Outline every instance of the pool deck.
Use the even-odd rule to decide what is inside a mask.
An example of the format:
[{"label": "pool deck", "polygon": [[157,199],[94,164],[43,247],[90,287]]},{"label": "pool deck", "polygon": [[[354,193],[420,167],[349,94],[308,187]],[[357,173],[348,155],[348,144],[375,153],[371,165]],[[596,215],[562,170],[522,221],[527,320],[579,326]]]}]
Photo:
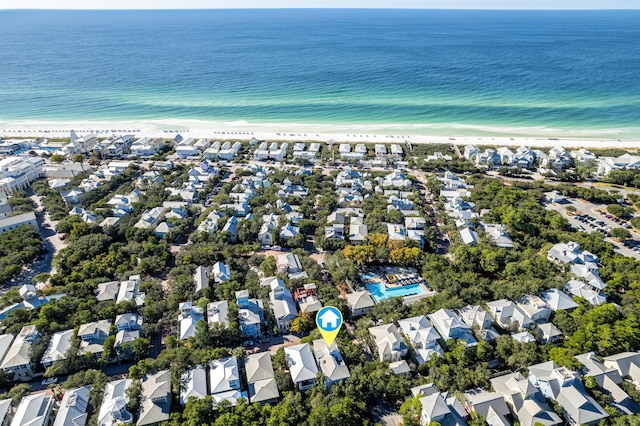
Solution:
[{"label": "pool deck", "polygon": [[[385,300],[392,297],[401,297],[403,300],[403,304],[408,305],[412,304],[426,297],[432,297],[437,293],[429,287],[426,280],[417,275],[411,276],[407,275],[397,280],[400,281],[405,280],[410,277],[412,282],[403,284],[399,283],[391,283],[386,279],[386,275],[389,275],[381,272],[371,272],[360,276],[360,281],[364,284],[377,284],[379,283],[383,285],[385,289],[391,289],[403,287],[409,285],[413,285],[418,284],[423,293],[404,296],[393,296],[379,299],[379,300],[374,299],[377,303],[382,300]],[[401,274],[394,273],[394,275],[399,275]],[[364,287],[366,290],[366,285]]]}]

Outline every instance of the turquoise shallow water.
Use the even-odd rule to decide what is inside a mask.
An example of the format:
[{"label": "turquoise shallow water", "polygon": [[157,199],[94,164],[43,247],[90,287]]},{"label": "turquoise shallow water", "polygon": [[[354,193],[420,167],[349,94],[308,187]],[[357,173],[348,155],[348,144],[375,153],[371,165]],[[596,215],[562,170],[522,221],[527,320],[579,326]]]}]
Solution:
[{"label": "turquoise shallow water", "polygon": [[378,128],[437,135],[542,134],[630,138],[640,138],[640,11],[601,11],[581,12],[378,10],[221,10],[209,11],[0,11],[0,128],[19,121],[58,120],[96,120],[107,121],[168,119],[281,124],[290,123],[330,126],[365,126],[375,123]]},{"label": "turquoise shallow water", "polygon": [[425,292],[419,284],[407,285],[388,289],[381,283],[376,282],[376,283],[365,284],[365,286],[370,293],[376,303],[378,301],[394,297],[400,297],[423,294]]}]

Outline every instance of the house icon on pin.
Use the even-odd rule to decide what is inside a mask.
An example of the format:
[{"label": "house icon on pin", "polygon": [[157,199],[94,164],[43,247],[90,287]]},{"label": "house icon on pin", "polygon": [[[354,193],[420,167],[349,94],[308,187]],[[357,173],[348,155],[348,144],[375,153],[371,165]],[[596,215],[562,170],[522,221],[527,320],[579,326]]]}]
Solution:
[{"label": "house icon on pin", "polygon": [[340,323],[340,316],[335,313],[332,309],[326,309],[326,311],[321,314],[318,318],[318,325],[324,330],[331,331],[339,327]]}]

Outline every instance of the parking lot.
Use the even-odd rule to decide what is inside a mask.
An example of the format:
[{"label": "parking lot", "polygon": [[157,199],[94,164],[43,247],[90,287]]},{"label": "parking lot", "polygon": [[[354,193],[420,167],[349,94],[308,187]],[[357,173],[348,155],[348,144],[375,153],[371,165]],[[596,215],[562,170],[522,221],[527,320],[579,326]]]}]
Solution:
[{"label": "parking lot", "polygon": [[[547,205],[547,208],[558,212],[566,218],[573,227],[582,232],[598,232],[602,234],[604,240],[614,245],[614,250],[620,254],[640,260],[640,235],[636,233],[626,221],[615,217],[606,213],[606,205],[590,203],[583,200],[573,199],[568,198],[565,204],[552,203]],[[610,238],[610,230],[614,228],[626,228],[631,232],[632,238],[626,245],[614,240]],[[575,213],[566,211],[568,206],[572,206],[576,209]]]}]

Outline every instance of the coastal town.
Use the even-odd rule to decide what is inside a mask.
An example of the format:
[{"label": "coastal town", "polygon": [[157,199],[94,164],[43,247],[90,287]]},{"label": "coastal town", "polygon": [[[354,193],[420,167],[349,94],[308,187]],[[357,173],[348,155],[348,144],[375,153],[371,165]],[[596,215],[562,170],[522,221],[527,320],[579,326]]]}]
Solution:
[{"label": "coastal town", "polygon": [[[13,134],[0,139],[0,423],[10,425],[405,425],[631,425],[640,422],[640,195],[640,153],[628,148],[566,148],[551,141],[531,146],[489,143],[417,143],[409,138],[380,138],[377,142],[308,141],[302,133],[275,140],[215,134],[203,139],[175,132],[147,137],[135,132],[73,132],[35,137]],[[316,314],[323,306],[336,306],[346,321],[334,343],[327,345],[316,327]]]}]

